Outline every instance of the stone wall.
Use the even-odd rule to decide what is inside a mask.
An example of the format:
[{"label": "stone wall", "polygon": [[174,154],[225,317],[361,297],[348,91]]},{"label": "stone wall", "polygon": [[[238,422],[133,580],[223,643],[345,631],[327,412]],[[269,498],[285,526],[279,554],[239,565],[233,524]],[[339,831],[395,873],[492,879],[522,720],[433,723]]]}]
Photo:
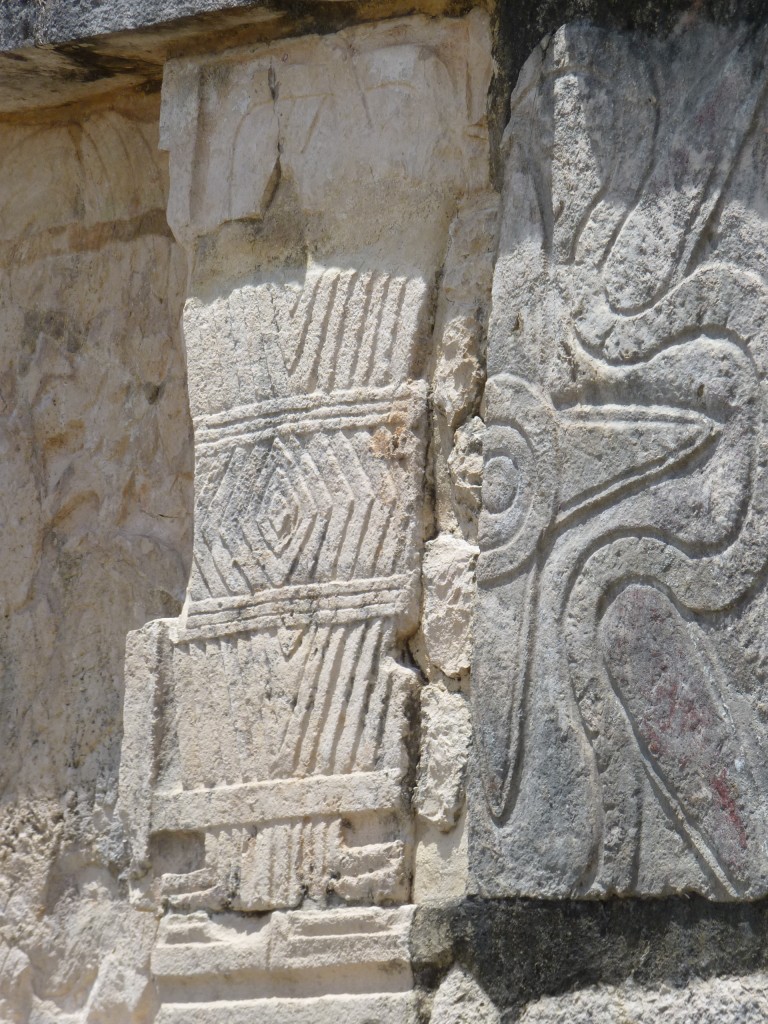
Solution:
[{"label": "stone wall", "polygon": [[768,233],[765,34],[760,4],[477,4],[291,4],[35,5],[18,0],[0,15],[0,542],[5,570],[0,599],[0,1021],[131,1024],[355,1022],[760,1021],[768,1011],[766,681]]},{"label": "stone wall", "polygon": [[26,1020],[33,1001],[63,1014],[104,998],[116,969],[128,975],[153,931],[139,917],[133,922],[118,879],[126,858],[115,818],[122,722],[125,633],[151,618],[179,609],[189,568],[192,471],[183,348],[178,322],[186,286],[187,265],[166,224],[167,168],[158,148],[158,98],[136,93],[92,108],[72,108],[2,125],[2,235],[0,265],[2,503],[0,541],[3,569],[0,628],[2,758],[0,762],[0,907],[0,1019]]}]

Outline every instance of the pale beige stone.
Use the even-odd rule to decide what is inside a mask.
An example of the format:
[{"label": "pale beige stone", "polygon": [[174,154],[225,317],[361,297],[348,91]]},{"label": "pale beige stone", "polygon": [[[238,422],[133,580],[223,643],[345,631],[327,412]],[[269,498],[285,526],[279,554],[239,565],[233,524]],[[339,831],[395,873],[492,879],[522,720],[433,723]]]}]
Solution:
[{"label": "pale beige stone", "polygon": [[412,899],[415,904],[430,903],[442,903],[453,900],[458,900],[466,896],[468,883],[468,831],[466,825],[466,801],[448,833],[429,820],[419,816],[416,825],[416,845],[414,857],[414,870],[412,888]]},{"label": "pale beige stone", "polygon": [[[414,835],[412,805],[420,678],[407,664],[406,642],[419,626],[422,545],[431,519],[424,483],[434,304],[447,247],[454,250],[441,290],[449,318],[464,331],[473,275],[461,275],[469,252],[492,246],[483,229],[490,216],[485,100],[491,72],[488,18],[477,10],[464,18],[432,22],[415,18],[168,64],[163,90],[162,139],[170,160],[169,220],[191,266],[183,323],[195,438],[195,533],[192,570],[182,616],[152,623],[128,638],[120,816],[131,839],[131,894],[136,911],[166,915],[152,958],[161,1021],[206,1020],[416,1020],[408,944],[411,908],[383,909],[411,899]],[[424,797],[424,819],[450,829],[460,813],[470,724],[464,697],[449,695],[441,710],[426,701],[435,728],[422,764],[439,791]],[[459,678],[467,673],[473,549],[457,539],[434,579],[447,570],[456,594],[447,611],[458,633],[443,666]],[[477,402],[480,313],[458,357],[454,416]],[[441,639],[435,597],[428,617]]]},{"label": "pale beige stone", "polygon": [[[460,203],[451,226],[435,314],[434,347],[432,371],[432,445],[436,527],[442,531],[460,533],[469,541],[476,543],[482,451],[468,463],[466,458],[464,436],[479,409],[485,378],[485,340],[498,228],[498,195],[489,190],[467,198]],[[468,486],[472,495],[463,493]]]},{"label": "pale beige stone", "polygon": [[453,447],[447,461],[447,468],[450,475],[451,499],[457,521],[466,540],[475,545],[477,541],[478,517],[480,512],[483,459],[483,440],[485,428],[484,422],[478,417],[473,417],[457,429],[454,435]]},{"label": "pale beige stone", "polygon": [[458,966],[454,966],[442,982],[435,995],[429,1024],[500,1024],[502,1018],[491,1001],[472,976]]},{"label": "pale beige stone", "polygon": [[470,714],[466,698],[460,693],[450,693],[436,683],[425,687],[422,693],[421,704],[422,716],[420,773],[415,795],[415,800],[419,815],[436,825],[443,831],[448,831],[455,825],[464,801],[464,779],[471,736]]},{"label": "pale beige stone", "polygon": [[476,585],[475,580],[475,567],[478,551],[476,547],[449,534],[442,534],[426,544],[422,570],[423,600],[421,629],[423,636],[424,653],[429,662],[448,678],[459,679],[467,675],[470,667],[472,648],[472,617]]},{"label": "pale beige stone", "polygon": [[139,1004],[117,981],[99,981],[118,957],[125,979],[145,969],[155,927],[152,919],[128,911],[117,879],[125,864],[124,838],[114,818],[121,725],[125,632],[158,615],[176,613],[183,597],[191,545],[191,436],[179,322],[188,268],[166,224],[167,163],[157,148],[158,97],[115,95],[108,105],[71,109],[0,126],[0,555],[3,567],[0,613],[0,1020],[83,1020],[108,995],[113,1021],[129,1018]]}]

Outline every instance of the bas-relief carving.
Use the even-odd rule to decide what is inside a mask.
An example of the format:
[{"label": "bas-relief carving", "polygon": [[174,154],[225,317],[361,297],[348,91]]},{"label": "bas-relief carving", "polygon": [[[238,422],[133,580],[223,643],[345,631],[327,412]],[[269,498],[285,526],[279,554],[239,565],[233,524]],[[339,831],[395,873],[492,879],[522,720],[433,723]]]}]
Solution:
[{"label": "bas-relief carving", "polygon": [[594,895],[695,890],[719,899],[760,896],[768,887],[768,847],[764,641],[768,550],[766,449],[768,215],[763,194],[767,164],[765,37],[698,26],[662,43],[575,24],[562,30],[528,62],[513,98],[507,145],[504,209],[490,329],[473,687],[477,747],[470,852],[474,888],[486,894]]},{"label": "bas-relief carving", "polygon": [[[487,18],[480,13],[436,24],[416,19],[169,66],[164,85],[162,125],[171,167],[169,220],[191,259],[184,325],[195,436],[195,536],[192,572],[182,617],[158,621],[129,637],[120,805],[132,836],[132,888],[135,905],[174,912],[158,941],[153,963],[164,1020],[193,1020],[192,1003],[205,997],[199,1020],[233,1012],[278,1020],[309,1020],[332,1005],[355,1020],[409,1020],[415,1011],[406,954],[387,955],[388,945],[408,935],[408,915],[386,909],[410,896],[417,676],[401,653],[418,624],[421,548],[428,521],[424,480],[427,415],[426,367],[437,278],[459,199],[487,187],[486,95],[490,72]],[[321,972],[323,949],[349,976],[348,987]],[[291,953],[291,921],[308,928],[305,953]],[[265,988],[266,972],[280,972],[281,982]]]}]

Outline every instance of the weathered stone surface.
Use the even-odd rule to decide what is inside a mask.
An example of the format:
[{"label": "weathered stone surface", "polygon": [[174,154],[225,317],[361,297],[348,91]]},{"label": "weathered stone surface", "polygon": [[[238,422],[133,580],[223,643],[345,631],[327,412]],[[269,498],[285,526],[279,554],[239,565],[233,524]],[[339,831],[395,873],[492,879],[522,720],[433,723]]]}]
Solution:
[{"label": "weathered stone surface", "polygon": [[483,440],[485,425],[479,417],[475,416],[457,429],[454,435],[453,447],[447,460],[447,466],[450,477],[452,503],[457,521],[465,538],[473,544],[477,544],[478,518],[481,506],[481,495],[483,456]]},{"label": "weathered stone surface", "polygon": [[462,535],[469,541],[476,542],[476,515],[479,508],[479,488],[482,465],[481,449],[470,454],[461,440],[479,410],[484,382],[484,348],[497,238],[498,194],[488,191],[467,198],[460,203],[449,233],[449,240],[435,314],[433,366],[431,370],[432,441],[435,527],[440,531]]},{"label": "weathered stone surface", "polygon": [[157,147],[158,103],[151,97],[131,97],[45,119],[0,126],[0,631],[0,1019],[12,1021],[72,1019],[96,1021],[107,1004],[112,1022],[126,1019],[118,1004],[141,1004],[129,975],[147,961],[155,923],[126,906],[117,876],[125,865],[123,839],[114,817],[121,732],[125,631],[181,607],[191,550],[192,448],[179,323],[186,277],[186,263],[166,224],[167,171]]},{"label": "weathered stone surface", "polygon": [[[412,923],[411,954],[415,975],[427,1004],[454,963],[471,976],[506,1020],[518,1021],[527,1006],[546,1000],[568,1007],[568,997],[575,993],[613,992],[640,991],[650,999],[654,992],[694,990],[702,979],[743,978],[762,976],[768,968],[768,905],[766,901],[718,903],[701,897],[689,896],[650,900],[645,898],[602,900],[467,899],[416,907]],[[610,1013],[601,1019],[615,1019]]]},{"label": "weathered stone surface", "polygon": [[[571,24],[537,48],[512,99],[502,214],[487,173],[499,154],[488,132],[534,39],[574,13],[573,0],[524,1],[485,15],[463,0],[89,4],[11,0],[1,13],[0,79],[0,166],[0,325],[8,342],[0,364],[0,712],[0,1019],[20,1024],[217,1024],[227,1022],[393,1024],[573,1020],[761,1020],[766,1014],[766,842],[765,417],[766,162],[764,32],[733,25],[752,2],[728,2],[728,30],[703,23],[717,0],[681,12],[682,0],[577,3],[612,24],[675,31],[667,40]],[[195,430],[195,539],[189,583],[190,451],[180,321]],[[17,114],[116,87],[136,87],[95,105]],[[118,805],[116,784],[125,629],[129,629]],[[404,10],[451,17],[391,19]]]},{"label": "weathered stone surface", "polygon": [[504,212],[490,326],[474,680],[477,768],[470,861],[478,892],[565,895],[695,890],[723,900],[763,894],[768,888],[765,717],[761,710],[762,666],[752,653],[764,632],[767,546],[765,440],[767,359],[765,318],[768,224],[762,192],[766,163],[764,36],[694,24],[666,43],[574,24],[562,30],[530,60],[517,87],[509,129]]},{"label": "weathered stone surface", "polygon": [[467,676],[470,667],[472,646],[472,616],[475,594],[475,565],[477,558],[477,548],[445,532],[426,544],[422,570],[423,590],[422,631],[424,671],[429,676],[433,667],[449,678],[459,680]]},{"label": "weathered stone surface", "polygon": [[764,973],[753,976],[696,981],[682,990],[664,986],[659,989],[647,989],[631,984],[621,988],[597,987],[566,996],[545,998],[528,1006],[519,1019],[522,1024],[588,1024],[612,1020],[625,1020],[637,1024],[649,1024],[662,1020],[671,1024],[757,1024],[765,1019],[768,1012],[768,978]]},{"label": "weathered stone surface", "polygon": [[455,825],[464,800],[464,779],[471,733],[469,708],[463,694],[449,692],[439,685],[431,685],[424,688],[421,701],[422,712],[420,773],[415,797],[417,810],[421,816],[437,825],[443,831],[448,831]]},{"label": "weathered stone surface", "polygon": [[[490,75],[488,18],[475,14],[442,24],[412,19],[207,58],[170,62],[163,88],[162,139],[170,154],[169,222],[188,253],[191,272],[183,320],[196,453],[194,561],[182,617],[152,623],[128,639],[120,814],[131,837],[133,902],[149,913],[171,908],[189,933],[211,935],[201,944],[162,935],[152,959],[162,1021],[268,1014],[298,1020],[349,1012],[354,1020],[402,1020],[415,1011],[407,964],[398,976],[373,968],[388,959],[391,912],[351,908],[407,902],[413,869],[413,818],[410,805],[417,755],[419,675],[407,666],[406,643],[419,624],[421,548],[432,516],[424,501],[429,348],[438,278],[459,201],[479,191],[488,205],[485,100]],[[458,696],[457,763],[447,767],[440,737],[430,749],[442,791],[425,811],[449,829],[460,811],[469,727],[465,701]],[[453,539],[464,639],[446,657],[446,669],[467,673],[472,548]],[[358,974],[321,980],[323,950],[342,965],[345,929]],[[293,924],[315,937],[299,955]],[[270,920],[235,916],[273,911]],[[222,931],[214,924],[224,912],[232,915]]]},{"label": "weathered stone surface", "polygon": [[369,908],[279,913],[249,917],[232,914],[171,914],[164,918],[151,963],[161,1002],[157,1022],[261,1021],[292,1024],[342,1018],[360,1024],[372,1020],[386,1024],[416,1024],[416,1001],[410,989],[409,935],[412,907],[392,909]]},{"label": "weathered stone surface", "polygon": [[460,967],[454,966],[441,984],[435,996],[430,1017],[430,1024],[500,1024],[500,1014],[477,983],[475,979]]}]

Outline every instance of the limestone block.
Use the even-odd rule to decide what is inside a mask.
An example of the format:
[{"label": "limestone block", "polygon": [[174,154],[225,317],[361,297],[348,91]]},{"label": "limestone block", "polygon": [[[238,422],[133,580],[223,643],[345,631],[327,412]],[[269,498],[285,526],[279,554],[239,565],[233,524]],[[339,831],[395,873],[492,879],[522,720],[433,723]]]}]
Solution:
[{"label": "limestone block", "polygon": [[507,137],[505,198],[488,349],[477,621],[473,686],[477,749],[470,858],[476,888],[483,893],[555,896],[697,891],[717,899],[756,897],[768,892],[764,664],[756,654],[765,633],[768,487],[765,458],[768,368],[768,218],[762,196],[767,168],[764,35],[695,23],[680,38],[652,41],[581,25],[564,27],[529,60],[515,94]]},{"label": "limestone block", "polygon": [[180,609],[191,555],[192,447],[180,323],[187,262],[166,224],[167,166],[157,147],[158,96],[114,93],[109,103],[37,113],[34,117],[9,119],[0,126],[0,557],[3,565],[0,593],[0,1020],[84,1020],[104,962],[114,953],[122,959],[126,977],[148,959],[155,921],[128,910],[117,880],[124,865],[123,837],[114,818],[123,692],[125,630]]},{"label": "limestone block", "polygon": [[458,966],[453,966],[439,987],[433,1002],[430,1024],[500,1024],[501,1017],[491,1001],[471,975]]},{"label": "limestone block", "polygon": [[461,694],[448,692],[438,685],[424,687],[421,700],[422,718],[422,737],[420,770],[415,800],[420,815],[438,826],[441,831],[448,831],[455,825],[464,800],[464,782],[471,732],[470,715],[465,697]]},{"label": "limestone block", "polygon": [[422,570],[423,588],[422,632],[425,654],[430,663],[446,676],[457,679],[467,674],[470,666],[472,643],[472,616],[475,594],[475,566],[477,558],[477,548],[449,534],[442,534],[426,544]]},{"label": "limestone block", "polygon": [[[163,144],[171,153],[171,190],[167,215],[176,235],[187,242],[237,218],[263,216],[281,179],[291,182],[304,218],[334,222],[337,232],[354,237],[360,224],[360,195],[366,192],[366,237],[377,219],[393,227],[394,196],[405,198],[408,185],[435,205],[460,182],[468,192],[486,185],[489,165],[484,130],[466,130],[483,124],[490,70],[490,41],[487,17],[477,10],[459,21],[428,21],[416,18],[353,28],[330,35],[283,42],[276,47],[249,48],[213,58],[170,61],[165,69],[161,126]],[[398,226],[418,249],[418,237],[400,217]]]},{"label": "limestone block", "polygon": [[768,980],[763,973],[741,977],[728,977],[694,981],[684,988],[665,986],[646,988],[631,983],[621,986],[595,986],[571,994],[544,998],[528,1005],[519,1018],[522,1024],[591,1024],[611,1020],[630,1021],[634,1024],[653,1024],[661,1020],[675,1024],[758,1024],[768,1014]]},{"label": "limestone block", "polygon": [[[410,898],[419,677],[408,665],[404,647],[419,623],[422,550],[430,519],[425,483],[429,351],[439,277],[456,208],[481,193],[488,207],[488,146],[484,106],[491,72],[488,16],[478,12],[445,22],[410,19],[169,63],[163,87],[162,138],[170,163],[169,223],[188,254],[190,274],[183,321],[195,439],[195,532],[192,569],[182,616],[154,622],[129,637],[119,810],[131,839],[130,885],[134,906],[165,916],[152,960],[162,1021],[313,1021],[343,1015],[351,1021],[416,1021],[408,952],[410,908],[390,909]],[[439,819],[448,824],[461,801],[461,764],[445,767]],[[466,676],[470,593],[463,593],[454,615],[463,631],[448,668]],[[460,543],[460,590],[475,554]],[[466,710],[461,699],[456,737],[467,747]]]},{"label": "limestone block", "polygon": [[452,504],[457,521],[467,541],[477,543],[478,520],[481,504],[481,494],[483,459],[483,441],[485,425],[479,417],[473,417],[456,430],[452,449],[447,460],[447,467],[450,475]]},{"label": "limestone block", "polygon": [[370,908],[282,913],[243,918],[232,914],[211,915],[200,913],[166,916],[151,962],[162,1005],[157,1022],[273,1021],[299,1024],[343,1018],[363,1024],[367,1021],[409,1024],[417,1020],[414,995],[410,991],[409,937],[412,907],[393,909]]},{"label": "limestone block", "polygon": [[484,335],[491,289],[497,238],[498,194],[489,191],[469,198],[462,203],[451,226],[436,319],[436,337],[437,345],[434,392],[434,402],[449,430],[453,431],[479,403],[483,380]]},{"label": "limestone block", "polygon": [[28,1019],[32,1006],[33,995],[32,984],[32,967],[28,957],[20,949],[7,946],[3,944],[0,948],[0,1017],[10,1024],[24,1024]]},{"label": "limestone block", "polygon": [[[485,343],[496,245],[499,203],[497,192],[488,191],[469,196],[460,203],[451,225],[436,307],[431,379],[435,505],[434,513],[437,529],[450,532],[462,532],[467,540],[476,542],[476,515],[479,508],[479,490],[482,462],[481,451],[469,467],[461,441],[468,424],[479,409],[485,377]],[[472,499],[462,492],[465,484],[472,489]]]}]

